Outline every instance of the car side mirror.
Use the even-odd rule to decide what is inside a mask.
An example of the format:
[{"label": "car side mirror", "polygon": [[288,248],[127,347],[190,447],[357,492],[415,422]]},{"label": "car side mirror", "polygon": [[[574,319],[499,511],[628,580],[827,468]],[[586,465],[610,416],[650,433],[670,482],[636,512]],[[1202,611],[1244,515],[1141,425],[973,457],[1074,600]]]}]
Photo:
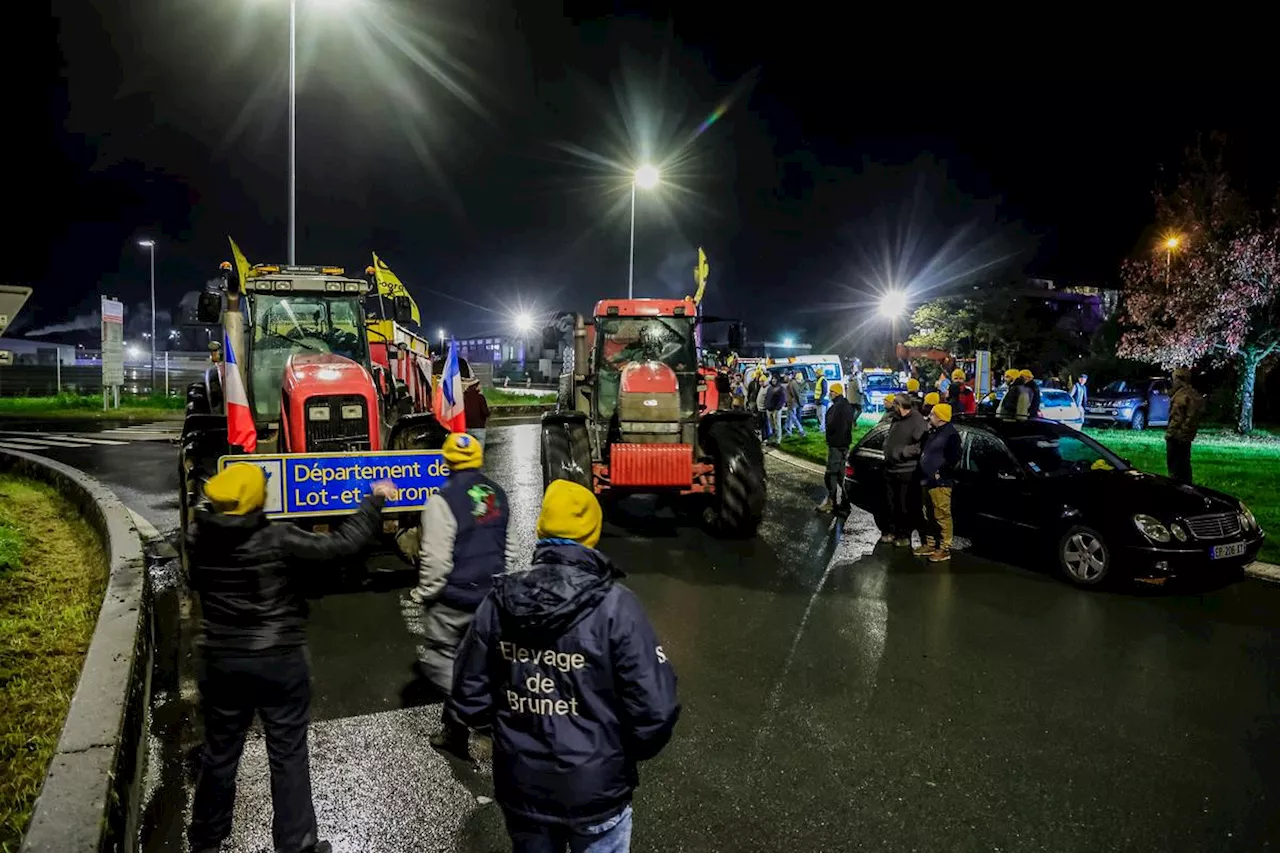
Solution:
[{"label": "car side mirror", "polygon": [[402,325],[406,325],[412,321],[412,304],[411,299],[407,296],[395,296],[393,299],[393,308],[395,323]]},{"label": "car side mirror", "polygon": [[197,306],[197,318],[200,323],[207,324],[216,324],[221,322],[222,296],[220,292],[202,292],[199,296]]}]

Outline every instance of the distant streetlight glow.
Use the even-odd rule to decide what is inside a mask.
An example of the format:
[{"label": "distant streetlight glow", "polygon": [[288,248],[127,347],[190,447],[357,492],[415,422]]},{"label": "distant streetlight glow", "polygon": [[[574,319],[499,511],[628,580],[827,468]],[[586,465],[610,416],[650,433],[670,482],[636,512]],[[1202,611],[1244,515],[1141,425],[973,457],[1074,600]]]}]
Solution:
[{"label": "distant streetlight glow", "polygon": [[649,163],[641,166],[635,171],[631,187],[631,213],[630,248],[628,287],[628,298],[633,298],[634,286],[634,260],[635,238],[636,208],[636,193],[637,187],[647,190],[655,188],[660,181],[660,171]]},{"label": "distant streetlight glow", "polygon": [[907,301],[906,294],[901,291],[890,291],[881,296],[878,309],[879,314],[884,317],[893,318],[899,317],[906,311],[907,305]]},{"label": "distant streetlight glow", "polygon": [[532,331],[534,327],[534,322],[531,316],[526,313],[521,313],[515,317],[514,322],[515,329],[521,333],[526,334]]},{"label": "distant streetlight glow", "polygon": [[656,167],[646,164],[638,168],[635,173],[634,181],[636,185],[642,189],[652,189],[660,182],[660,172]]},{"label": "distant streetlight glow", "polygon": [[1165,244],[1166,248],[1170,250],[1178,248],[1180,241],[1177,236],[1171,236],[1166,239]]},{"label": "distant streetlight glow", "polygon": [[794,347],[795,341],[793,337],[785,337],[782,341],[783,347],[788,348]]}]

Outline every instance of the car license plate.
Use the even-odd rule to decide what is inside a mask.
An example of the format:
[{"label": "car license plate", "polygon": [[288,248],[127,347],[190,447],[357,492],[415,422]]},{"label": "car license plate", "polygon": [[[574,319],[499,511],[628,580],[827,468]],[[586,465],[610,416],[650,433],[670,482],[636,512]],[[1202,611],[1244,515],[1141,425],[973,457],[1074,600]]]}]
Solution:
[{"label": "car license plate", "polygon": [[1088,407],[1087,411],[1091,414],[1106,414],[1106,409],[1099,407]]},{"label": "car license plate", "polygon": [[1221,545],[1213,546],[1210,551],[1211,559],[1222,559],[1241,556],[1245,553],[1246,546],[1245,543],[1232,543]]}]

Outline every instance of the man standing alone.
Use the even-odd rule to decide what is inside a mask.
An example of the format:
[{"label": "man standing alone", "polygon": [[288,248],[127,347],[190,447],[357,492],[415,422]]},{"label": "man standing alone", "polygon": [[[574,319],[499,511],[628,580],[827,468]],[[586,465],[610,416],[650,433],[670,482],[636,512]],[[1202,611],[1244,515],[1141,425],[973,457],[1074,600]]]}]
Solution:
[{"label": "man standing alone", "polygon": [[1169,477],[1177,483],[1192,485],[1191,447],[1196,436],[1205,405],[1204,397],[1191,385],[1191,371],[1185,367],[1173,371],[1173,386],[1170,401],[1169,419],[1166,431],[1166,458]]},{"label": "man standing alone", "polygon": [[826,413],[824,427],[828,452],[825,473],[825,482],[827,489],[827,498],[816,510],[820,512],[832,511],[838,500],[837,489],[844,476],[844,466],[852,441],[852,434],[856,421],[856,415],[852,406],[844,396],[843,383],[833,382],[829,385],[830,404]]}]

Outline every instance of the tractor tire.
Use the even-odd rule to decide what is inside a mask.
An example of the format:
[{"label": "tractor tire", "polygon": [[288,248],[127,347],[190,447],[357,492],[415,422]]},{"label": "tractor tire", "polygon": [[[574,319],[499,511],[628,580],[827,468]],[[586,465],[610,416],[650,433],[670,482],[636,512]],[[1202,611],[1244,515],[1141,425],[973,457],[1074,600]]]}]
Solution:
[{"label": "tractor tire", "polygon": [[707,434],[715,465],[715,499],[708,515],[713,531],[722,536],[733,538],[749,538],[754,536],[763,517],[766,500],[766,488],[764,458],[759,441],[752,432],[750,422],[744,419],[733,419],[712,424]]},{"label": "tractor tire", "polygon": [[575,482],[587,488],[592,488],[592,474],[590,446],[585,423],[578,419],[547,418],[542,422],[541,457],[544,491],[555,479],[563,479]]},{"label": "tractor tire", "polygon": [[188,470],[184,459],[180,458],[178,466],[179,484],[179,527],[178,536],[181,564],[184,570],[189,569],[188,538],[191,525],[194,519],[194,511],[202,497],[205,483],[211,475],[197,465]]}]

